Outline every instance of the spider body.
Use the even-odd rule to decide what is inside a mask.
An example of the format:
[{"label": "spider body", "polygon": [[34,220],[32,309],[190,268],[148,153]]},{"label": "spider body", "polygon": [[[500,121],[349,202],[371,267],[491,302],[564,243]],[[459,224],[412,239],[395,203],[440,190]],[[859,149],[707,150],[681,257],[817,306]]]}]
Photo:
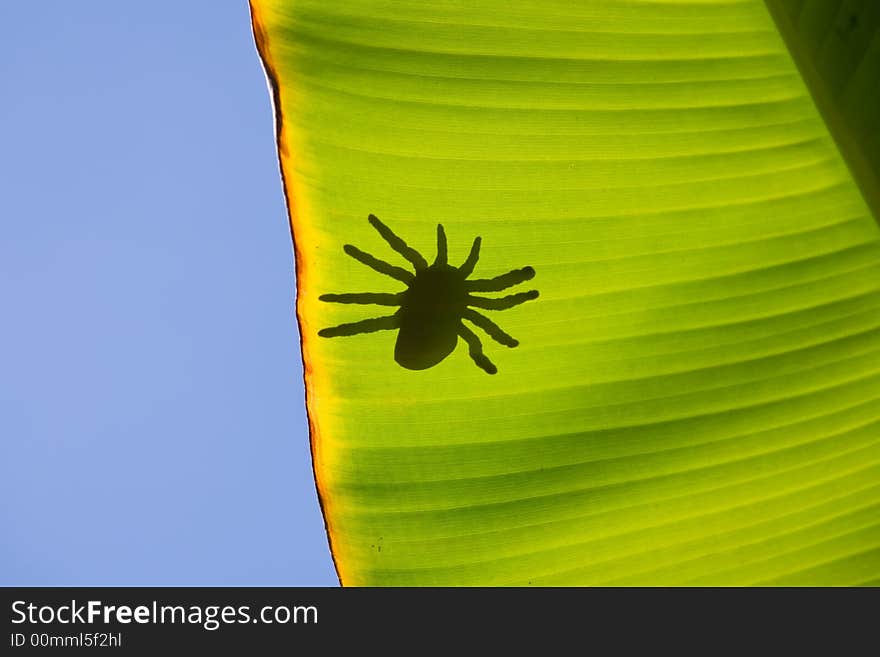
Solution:
[{"label": "spider body", "polygon": [[412,284],[402,293],[401,307],[397,314],[400,325],[395,347],[395,360],[405,368],[417,370],[426,369],[437,364],[454,351],[458,341],[460,320],[467,308],[467,289],[457,268],[447,265],[434,265],[417,272]]},{"label": "spider body", "polygon": [[477,366],[492,375],[498,370],[482,351],[482,345],[477,335],[464,324],[463,319],[480,328],[496,341],[508,347],[516,347],[519,343],[487,317],[472,308],[477,307],[492,310],[504,310],[538,297],[537,289],[494,299],[473,295],[474,291],[499,291],[533,278],[534,268],[524,267],[491,279],[469,279],[479,258],[481,237],[475,238],[469,256],[459,268],[448,264],[446,236],[442,224],[437,227],[437,256],[430,266],[418,251],[410,247],[375,216],[370,214],[369,221],[391,247],[412,264],[414,273],[381,260],[347,243],[343,248],[348,255],[379,272],[405,283],[407,289],[396,294],[376,293],[323,294],[320,299],[327,302],[400,306],[394,314],[323,329],[318,332],[321,337],[338,337],[391,329],[399,330],[394,351],[395,362],[407,369],[422,370],[436,365],[453,352],[460,337],[467,343],[470,355]]}]

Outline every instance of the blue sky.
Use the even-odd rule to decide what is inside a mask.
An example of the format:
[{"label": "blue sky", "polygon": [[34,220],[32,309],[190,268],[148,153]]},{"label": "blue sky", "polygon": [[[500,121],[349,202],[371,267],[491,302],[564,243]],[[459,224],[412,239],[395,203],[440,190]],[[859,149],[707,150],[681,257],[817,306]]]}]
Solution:
[{"label": "blue sky", "polygon": [[246,1],[72,1],[0,3],[0,181],[0,297],[3,309],[0,324],[0,585],[337,585],[311,473],[294,302],[293,260],[273,140],[271,108],[265,81],[253,44]]}]

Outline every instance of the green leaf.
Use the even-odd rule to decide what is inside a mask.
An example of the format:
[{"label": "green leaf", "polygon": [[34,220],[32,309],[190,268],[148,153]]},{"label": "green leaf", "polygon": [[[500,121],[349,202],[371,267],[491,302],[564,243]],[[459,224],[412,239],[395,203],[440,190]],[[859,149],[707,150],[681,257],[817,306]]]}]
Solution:
[{"label": "green leaf", "polygon": [[875,216],[880,215],[880,111],[880,27],[880,3],[854,0],[768,0],[768,5],[830,130],[840,147]]},{"label": "green leaf", "polygon": [[[842,106],[833,68],[803,75],[813,37],[778,20],[797,15],[798,3],[765,4],[754,0],[656,1],[345,0],[251,0],[255,37],[274,92],[280,157],[295,243],[299,317],[315,474],[337,570],[344,585],[876,584],[880,579],[880,236],[868,202],[876,192],[877,120],[856,121],[861,101]],[[529,265],[535,278],[489,297],[537,289],[541,296],[507,310],[481,310],[520,343],[510,349],[474,327],[498,373],[490,376],[470,358],[464,340],[436,366],[414,372],[395,361],[396,329],[326,338],[318,331],[396,312],[387,306],[352,305],[325,294],[398,293],[407,285],[365,266],[360,250],[410,272],[413,268],[366,219],[371,213],[432,262],[440,223],[446,231],[450,264],[461,265],[478,235],[483,241],[473,278],[492,278]],[[877,20],[858,60],[876,68]],[[876,87],[865,82],[851,93],[877,104]]]}]

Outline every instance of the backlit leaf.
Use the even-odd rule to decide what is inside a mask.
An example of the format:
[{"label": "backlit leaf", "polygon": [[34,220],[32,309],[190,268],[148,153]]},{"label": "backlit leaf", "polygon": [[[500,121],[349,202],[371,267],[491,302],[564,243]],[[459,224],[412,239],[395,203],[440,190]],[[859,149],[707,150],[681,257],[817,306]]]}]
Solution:
[{"label": "backlit leaf", "polygon": [[[838,25],[803,12],[808,3],[759,1],[519,0],[251,0],[255,37],[274,91],[283,177],[295,242],[299,317],[315,473],[337,569],[346,585],[513,584],[859,584],[880,581],[880,237],[869,203],[877,199],[878,107],[878,14],[875,3],[823,3],[841,13],[858,4],[857,47],[821,46],[807,25]],[[476,236],[483,238],[474,278],[491,278],[530,265],[536,276],[510,293],[536,288],[540,297],[504,311],[484,311],[521,344],[509,349],[476,330],[498,373],[490,376],[474,364],[463,341],[439,365],[415,372],[394,362],[395,330],[322,338],[318,330],[391,313],[393,308],[320,301],[324,294],[397,293],[406,287],[343,252],[346,244],[413,271],[366,220],[372,213],[431,262],[440,223],[446,230],[450,263],[463,263]],[[802,75],[806,61],[826,62]]]}]

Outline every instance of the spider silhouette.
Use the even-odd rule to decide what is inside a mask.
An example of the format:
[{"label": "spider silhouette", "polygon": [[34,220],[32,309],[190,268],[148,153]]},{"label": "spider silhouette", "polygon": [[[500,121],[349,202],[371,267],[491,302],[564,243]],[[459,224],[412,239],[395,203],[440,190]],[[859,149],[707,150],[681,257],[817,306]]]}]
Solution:
[{"label": "spider silhouette", "polygon": [[489,374],[495,374],[498,368],[485,356],[479,337],[461,321],[467,320],[484,331],[497,342],[508,347],[515,347],[520,343],[487,317],[473,309],[502,310],[511,308],[539,296],[537,289],[497,298],[478,297],[470,293],[500,291],[533,278],[536,272],[529,266],[489,279],[468,280],[479,258],[481,238],[475,237],[468,257],[459,268],[447,263],[447,242],[443,225],[437,225],[437,256],[430,266],[419,252],[407,244],[375,216],[370,214],[368,220],[390,247],[412,264],[415,273],[379,259],[349,244],[344,245],[344,251],[356,260],[380,273],[407,284],[407,289],[397,293],[368,293],[324,294],[319,297],[321,301],[348,304],[370,304],[400,307],[391,315],[363,320],[322,329],[317,333],[323,337],[340,337],[393,329],[399,329],[394,352],[395,361],[404,368],[415,370],[427,369],[439,363],[454,351],[459,337],[468,345],[469,353],[475,364]]}]

